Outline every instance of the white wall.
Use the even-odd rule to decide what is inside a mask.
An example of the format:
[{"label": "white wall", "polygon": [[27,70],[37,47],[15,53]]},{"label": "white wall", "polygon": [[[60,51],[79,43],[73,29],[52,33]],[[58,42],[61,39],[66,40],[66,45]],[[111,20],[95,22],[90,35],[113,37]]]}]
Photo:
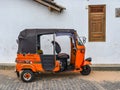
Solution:
[{"label": "white wall", "polygon": [[[86,47],[86,57],[91,56],[93,59],[93,63],[101,64],[103,63],[108,64],[112,63],[116,64],[120,63],[120,57],[119,59],[120,51],[120,37],[119,33],[120,25],[120,18],[116,18],[115,15],[115,8],[120,8],[120,1],[118,0],[92,0],[55,0],[57,3],[62,5],[66,7],[66,9],[63,13],[59,14],[58,13],[50,12],[46,7],[41,5],[37,3],[32,0],[1,0],[0,5],[0,43],[1,41],[0,48],[0,63],[13,63],[15,59],[17,50],[17,46],[16,41],[18,35],[21,30],[28,28],[72,28],[77,30],[79,34],[79,35],[86,36],[88,39],[88,8],[87,10],[88,5],[97,4],[106,4],[106,42],[88,42],[87,40]],[[65,47],[68,49],[66,45]]]},{"label": "white wall", "polygon": [[120,1],[118,0],[113,0],[115,1],[109,0],[99,0],[99,2],[95,2],[95,0],[90,0],[90,3],[88,4],[97,4],[101,3],[102,4],[106,4],[106,42],[100,43],[102,42],[98,43],[87,43],[87,52],[88,54],[86,55],[89,55],[93,57],[94,57],[94,63],[114,63],[118,64],[119,63],[120,65],[120,57],[119,59],[120,53],[120,34],[119,36],[120,30],[119,32],[120,28],[120,18],[116,18],[115,15],[115,8],[120,8]]}]

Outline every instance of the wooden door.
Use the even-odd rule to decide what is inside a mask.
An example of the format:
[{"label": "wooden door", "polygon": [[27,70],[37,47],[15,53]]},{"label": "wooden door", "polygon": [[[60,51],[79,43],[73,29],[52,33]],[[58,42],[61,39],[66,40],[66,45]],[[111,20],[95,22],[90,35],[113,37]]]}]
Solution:
[{"label": "wooden door", "polygon": [[92,42],[94,41],[97,42],[105,41],[105,38],[106,34],[105,36],[106,32],[105,33],[106,29],[105,31],[106,24],[105,20],[106,16],[105,18],[106,15],[105,14],[106,6],[104,5],[89,5],[89,41]]}]

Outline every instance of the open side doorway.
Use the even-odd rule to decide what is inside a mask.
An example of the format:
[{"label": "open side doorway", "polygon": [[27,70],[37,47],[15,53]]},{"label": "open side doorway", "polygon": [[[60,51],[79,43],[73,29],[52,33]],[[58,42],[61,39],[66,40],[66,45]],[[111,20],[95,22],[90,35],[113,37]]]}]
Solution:
[{"label": "open side doorway", "polygon": [[70,44],[70,37],[65,35],[66,36],[62,36],[57,34],[47,34],[45,35],[39,35],[38,40],[39,44],[38,45],[38,50],[39,48],[42,52],[42,54],[40,54],[41,59],[42,61],[42,65],[44,69],[49,71],[54,69],[55,68],[55,64],[56,60],[60,61],[63,66],[63,70],[65,70],[70,62],[70,56],[69,58],[71,50],[69,49],[71,49],[70,46],[71,42]]},{"label": "open side doorway", "polygon": [[54,52],[54,48],[52,44],[50,43],[54,40],[55,36],[54,34],[48,34],[46,35],[39,35],[38,38],[39,43],[38,48],[39,49],[42,51],[42,55],[41,53],[40,55],[42,66],[44,69],[44,70],[49,71],[53,70],[55,67],[55,63],[56,57]]}]

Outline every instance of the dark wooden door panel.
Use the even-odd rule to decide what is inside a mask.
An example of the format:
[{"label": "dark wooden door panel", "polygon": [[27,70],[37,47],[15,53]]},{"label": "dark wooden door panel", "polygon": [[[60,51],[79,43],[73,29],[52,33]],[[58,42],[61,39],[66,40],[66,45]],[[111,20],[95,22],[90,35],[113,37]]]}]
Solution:
[{"label": "dark wooden door panel", "polygon": [[[100,5],[100,9],[99,9],[97,5],[96,7],[94,6],[95,7],[90,6],[89,9],[90,10],[89,13],[89,41],[105,41],[105,12],[102,11],[106,11],[104,9],[100,10],[102,7]],[[93,10],[92,11],[90,7],[92,7]]]}]

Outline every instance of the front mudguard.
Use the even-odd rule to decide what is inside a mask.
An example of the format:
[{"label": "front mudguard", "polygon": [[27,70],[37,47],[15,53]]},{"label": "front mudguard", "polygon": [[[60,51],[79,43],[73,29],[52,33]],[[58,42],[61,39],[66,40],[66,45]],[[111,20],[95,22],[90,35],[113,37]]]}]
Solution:
[{"label": "front mudguard", "polygon": [[90,57],[86,59],[85,59],[83,63],[83,66],[88,65],[92,65],[92,62],[91,64],[92,58]]}]

